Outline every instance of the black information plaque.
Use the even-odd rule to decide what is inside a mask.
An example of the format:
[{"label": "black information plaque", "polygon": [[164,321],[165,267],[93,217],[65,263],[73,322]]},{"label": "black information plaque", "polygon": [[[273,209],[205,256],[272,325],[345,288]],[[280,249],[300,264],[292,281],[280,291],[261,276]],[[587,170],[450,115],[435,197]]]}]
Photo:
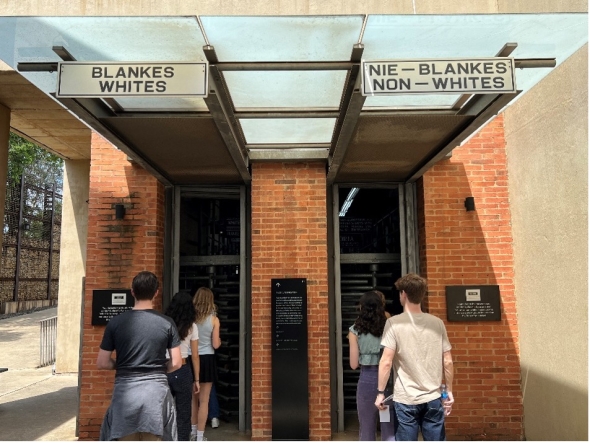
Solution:
[{"label": "black information plaque", "polygon": [[478,286],[475,285],[471,286],[446,286],[447,321],[501,321],[500,293],[498,285],[488,285]]},{"label": "black information plaque", "polygon": [[272,440],[309,440],[309,422],[307,324],[307,284],[306,279],[298,278],[290,279],[271,279],[272,310]]},{"label": "black information plaque", "polygon": [[134,304],[134,300],[130,289],[109,289],[107,290],[93,290],[92,307],[92,325],[106,325],[110,319],[119,314],[133,308]]}]

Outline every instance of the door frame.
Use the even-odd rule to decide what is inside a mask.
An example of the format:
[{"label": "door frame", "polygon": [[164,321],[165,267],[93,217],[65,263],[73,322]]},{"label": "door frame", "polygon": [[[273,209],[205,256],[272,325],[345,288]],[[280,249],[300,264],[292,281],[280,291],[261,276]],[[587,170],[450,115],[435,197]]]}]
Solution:
[{"label": "door frame", "polygon": [[334,310],[332,330],[335,352],[331,353],[334,357],[333,365],[336,369],[336,395],[331,407],[336,408],[336,431],[341,432],[345,431],[343,359],[342,315],[341,268],[340,240],[339,231],[339,189],[353,187],[368,189],[388,189],[397,188],[399,192],[400,240],[402,275],[411,272],[419,272],[418,244],[416,187],[415,183],[373,183],[351,184],[345,183],[332,185],[331,195],[332,203],[331,213],[332,221],[333,273],[334,301]]},{"label": "door frame", "polygon": [[[240,269],[239,288],[239,319],[240,323],[239,334],[239,401],[238,426],[241,433],[251,428],[251,424],[247,418],[251,417],[249,400],[251,367],[249,364],[251,360],[250,344],[251,330],[251,318],[248,312],[250,293],[248,285],[250,280],[249,252],[249,235],[250,227],[248,223],[249,198],[246,186],[235,185],[237,186],[172,186],[166,189],[166,209],[165,262],[169,265],[165,265],[165,274],[171,275],[163,281],[169,290],[170,297],[179,290],[180,265],[180,213],[182,196],[193,193],[205,193],[218,194],[227,191],[239,192],[240,218],[240,246],[239,263]],[[169,304],[169,298],[165,304]]]}]

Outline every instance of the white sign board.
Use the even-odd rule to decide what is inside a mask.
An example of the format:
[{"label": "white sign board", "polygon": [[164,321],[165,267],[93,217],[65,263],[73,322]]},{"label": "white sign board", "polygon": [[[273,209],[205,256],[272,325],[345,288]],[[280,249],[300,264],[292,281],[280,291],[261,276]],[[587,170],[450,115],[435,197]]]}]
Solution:
[{"label": "white sign board", "polygon": [[96,98],[109,97],[144,97],[148,96],[159,97],[181,96],[206,97],[208,90],[208,64],[204,62],[193,63],[185,62],[130,62],[126,63],[116,62],[60,62],[58,68],[58,84],[56,96],[68,98],[92,97]]},{"label": "white sign board", "polygon": [[460,59],[452,59],[373,61],[362,61],[362,95],[366,96],[383,95],[392,95],[413,93],[442,94],[462,94],[466,93],[485,94],[512,93],[516,91],[513,59],[508,57],[494,57],[490,58]]},{"label": "white sign board", "polygon": [[479,289],[467,289],[466,292],[466,301],[469,302],[481,302],[481,290]]}]

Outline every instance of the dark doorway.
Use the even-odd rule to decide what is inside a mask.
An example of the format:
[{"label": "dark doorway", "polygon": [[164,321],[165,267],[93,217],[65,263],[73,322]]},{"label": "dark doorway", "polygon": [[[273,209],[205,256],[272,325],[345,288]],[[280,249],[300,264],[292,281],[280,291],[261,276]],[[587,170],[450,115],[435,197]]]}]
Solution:
[{"label": "dark doorway", "polygon": [[342,392],[344,414],[356,415],[356,388],[359,372],[350,368],[349,359],[348,332],[357,315],[357,304],[362,294],[373,289],[381,291],[386,297],[386,310],[392,315],[400,314],[402,310],[397,293],[394,289],[394,283],[402,274],[401,256],[399,192],[397,187],[386,189],[341,187],[338,192],[340,213],[334,215],[338,217],[340,248],[340,292],[342,327]]}]

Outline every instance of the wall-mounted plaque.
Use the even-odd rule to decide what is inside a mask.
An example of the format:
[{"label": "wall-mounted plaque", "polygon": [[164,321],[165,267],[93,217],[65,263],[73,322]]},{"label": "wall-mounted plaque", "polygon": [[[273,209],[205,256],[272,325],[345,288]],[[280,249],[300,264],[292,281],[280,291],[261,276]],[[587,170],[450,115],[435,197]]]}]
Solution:
[{"label": "wall-mounted plaque", "polygon": [[293,279],[271,279],[272,312],[272,440],[309,440],[308,356],[307,339],[307,286],[306,279],[297,278]]},{"label": "wall-mounted plaque", "polygon": [[446,286],[447,321],[501,321],[500,293],[498,285],[473,285],[471,286]]},{"label": "wall-mounted plaque", "polygon": [[134,304],[134,300],[130,289],[109,289],[107,290],[93,290],[92,309],[92,325],[106,325],[110,319],[119,314],[133,308]]}]

